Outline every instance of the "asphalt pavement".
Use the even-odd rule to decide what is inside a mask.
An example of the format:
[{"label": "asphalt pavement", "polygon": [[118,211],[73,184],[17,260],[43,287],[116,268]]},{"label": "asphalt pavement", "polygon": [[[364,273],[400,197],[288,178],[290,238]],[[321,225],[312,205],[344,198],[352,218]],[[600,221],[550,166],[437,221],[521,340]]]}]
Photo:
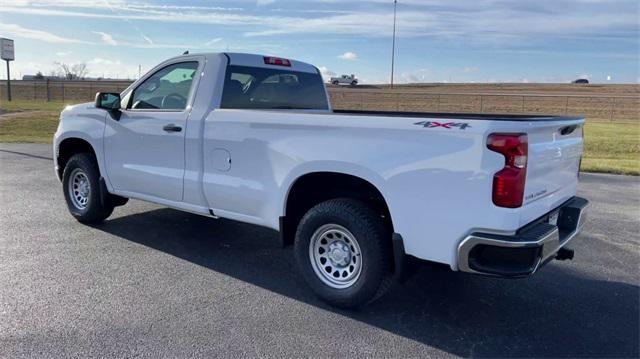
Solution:
[{"label": "asphalt pavement", "polygon": [[518,357],[639,357],[640,325],[640,177],[582,174],[579,193],[592,201],[590,216],[582,234],[571,244],[576,253],[574,261],[552,262],[531,278],[516,280],[493,279],[453,272],[441,265],[422,265],[406,283],[397,284],[379,301],[358,311],[335,310],[316,299],[296,272],[292,248],[281,248],[275,231],[225,220],[215,220],[137,201],[116,209],[112,217],[101,225],[90,227],[76,222],[67,212],[60,185],[53,173],[50,145],[20,144],[0,144],[0,358],[9,357],[357,357],[441,357],[445,356]]}]

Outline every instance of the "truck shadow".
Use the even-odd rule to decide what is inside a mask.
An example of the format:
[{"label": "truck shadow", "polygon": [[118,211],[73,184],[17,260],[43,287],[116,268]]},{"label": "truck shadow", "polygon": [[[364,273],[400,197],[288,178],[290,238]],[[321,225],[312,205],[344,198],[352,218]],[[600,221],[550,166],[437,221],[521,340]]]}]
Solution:
[{"label": "truck shadow", "polygon": [[95,228],[128,240],[141,244],[277,293],[354,319],[459,356],[506,357],[639,357],[639,289],[636,285],[592,279],[568,269],[566,264],[551,264],[529,280],[502,280],[456,273],[440,265],[422,265],[408,281],[394,286],[384,298],[359,311],[337,310],[316,299],[296,273],[292,248],[281,248],[276,232],[268,229],[224,220],[215,220],[169,209],[159,209],[112,219]]}]

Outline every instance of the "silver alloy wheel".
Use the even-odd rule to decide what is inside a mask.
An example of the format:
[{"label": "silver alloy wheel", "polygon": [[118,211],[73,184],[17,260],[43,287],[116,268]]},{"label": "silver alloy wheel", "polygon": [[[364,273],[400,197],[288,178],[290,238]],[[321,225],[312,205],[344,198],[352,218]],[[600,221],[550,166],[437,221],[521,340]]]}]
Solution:
[{"label": "silver alloy wheel", "polygon": [[354,235],[344,227],[336,224],[325,224],[316,230],[311,238],[309,246],[309,256],[313,269],[316,274],[324,283],[333,288],[342,289],[352,286],[358,279],[361,273],[362,267],[362,259],[360,247]]},{"label": "silver alloy wheel", "polygon": [[72,171],[69,177],[68,188],[68,193],[72,203],[77,209],[82,210],[86,208],[88,203],[91,190],[90,182],[88,177],[82,169],[77,168]]}]

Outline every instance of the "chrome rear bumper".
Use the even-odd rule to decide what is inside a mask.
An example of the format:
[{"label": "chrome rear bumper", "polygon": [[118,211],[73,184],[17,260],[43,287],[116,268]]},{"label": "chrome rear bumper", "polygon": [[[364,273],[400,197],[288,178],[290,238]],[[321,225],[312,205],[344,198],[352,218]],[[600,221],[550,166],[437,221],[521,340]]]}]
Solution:
[{"label": "chrome rear bumper", "polygon": [[458,247],[458,269],[463,272],[506,277],[523,277],[533,274],[543,265],[554,258],[561,249],[573,240],[585,223],[589,201],[579,197],[574,197],[562,205],[539,219],[517,231],[515,235],[509,236],[481,233],[473,233],[465,238]]}]

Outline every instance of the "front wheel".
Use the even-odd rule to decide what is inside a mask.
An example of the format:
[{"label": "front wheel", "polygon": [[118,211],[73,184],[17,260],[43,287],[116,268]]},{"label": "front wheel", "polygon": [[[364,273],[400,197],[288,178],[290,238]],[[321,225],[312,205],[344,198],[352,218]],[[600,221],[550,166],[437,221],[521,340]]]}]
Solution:
[{"label": "front wheel", "polygon": [[357,307],[373,301],[383,295],[392,282],[392,259],[390,241],[390,232],[385,226],[380,216],[360,201],[349,199],[334,199],[319,204],[309,210],[300,222],[296,234],[294,251],[300,272],[315,294],[328,303],[343,308]]},{"label": "front wheel", "polygon": [[84,153],[73,155],[69,160],[64,168],[63,177],[63,190],[69,211],[77,220],[83,223],[98,223],[104,220],[113,212],[114,206],[110,203],[102,203],[100,193],[99,171],[96,163],[91,155]]},{"label": "front wheel", "polygon": [[334,85],[338,85],[339,83],[339,81],[333,81],[332,84]]}]

